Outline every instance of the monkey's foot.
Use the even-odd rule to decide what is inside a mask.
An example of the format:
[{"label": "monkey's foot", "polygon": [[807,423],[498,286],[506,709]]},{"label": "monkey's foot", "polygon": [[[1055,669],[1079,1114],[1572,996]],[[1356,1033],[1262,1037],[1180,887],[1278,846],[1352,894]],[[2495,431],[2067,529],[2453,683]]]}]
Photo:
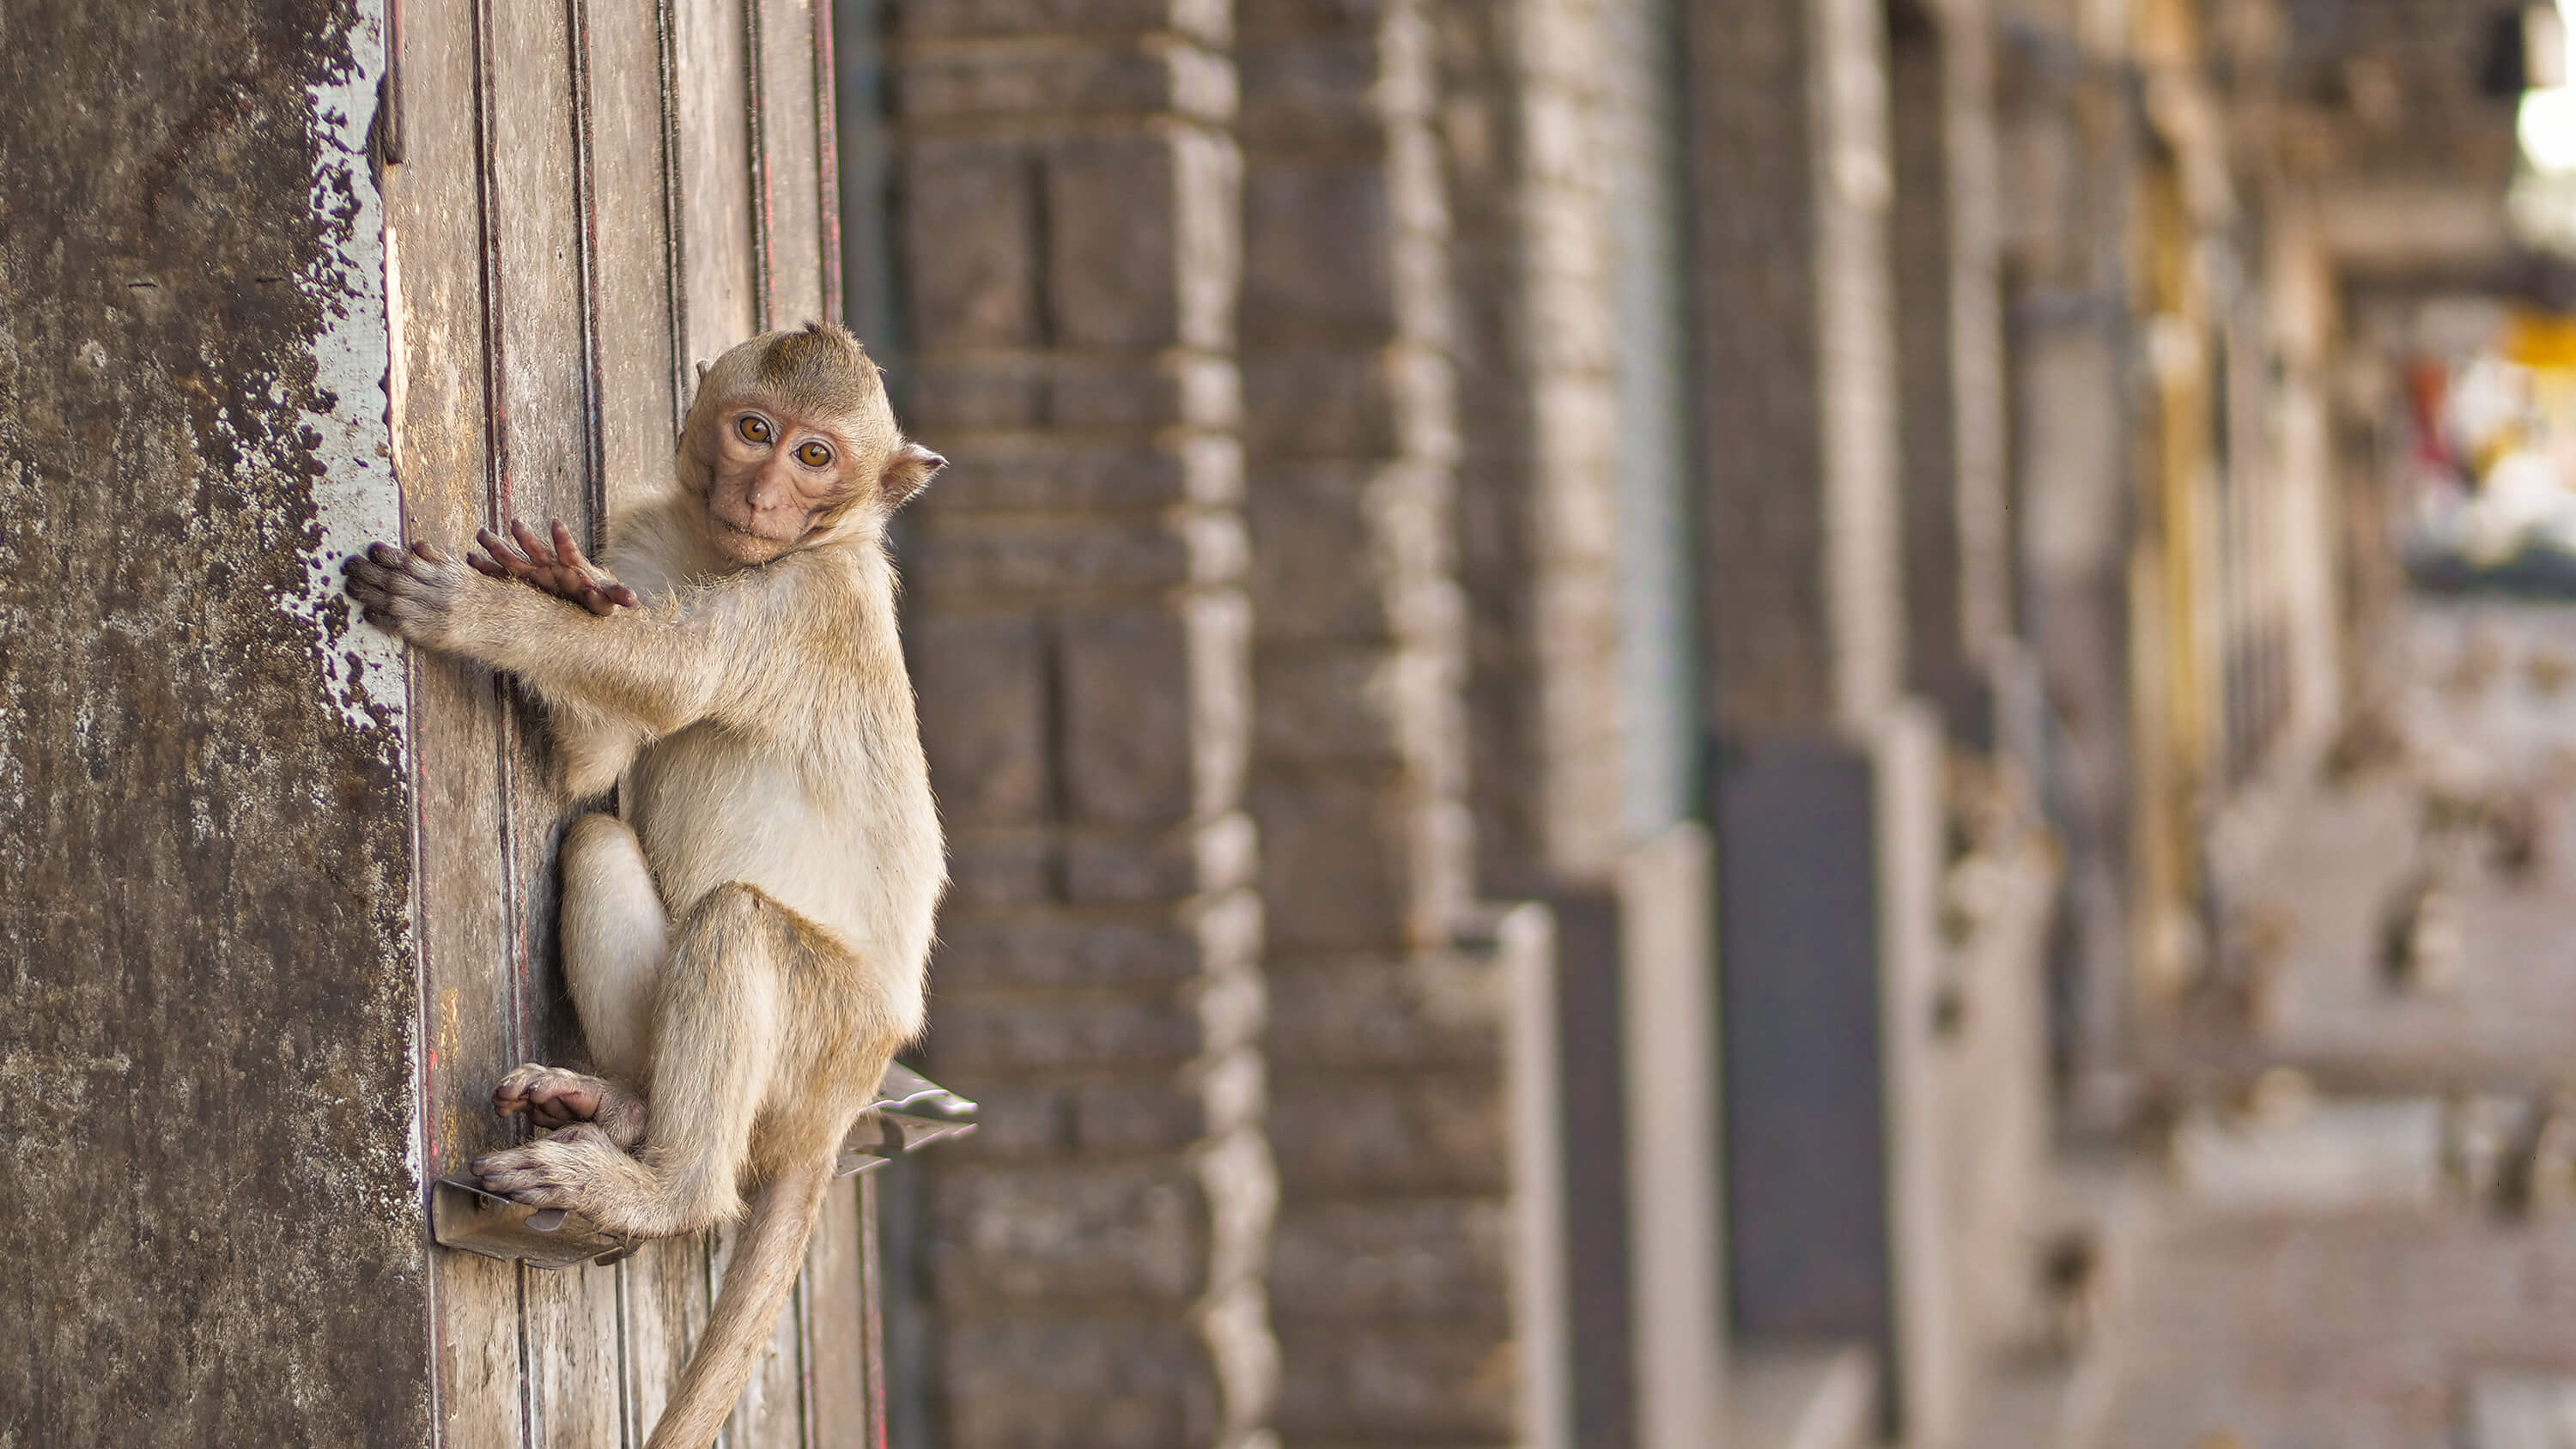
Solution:
[{"label": "monkey's foot", "polygon": [[528,1145],[490,1154],[474,1162],[471,1168],[482,1190],[532,1207],[577,1210],[612,1231],[629,1230],[615,1207],[623,1199],[619,1189],[641,1173],[640,1166],[611,1140],[599,1124],[580,1121]]},{"label": "monkey's foot", "polygon": [[561,1129],[577,1122],[594,1122],[617,1148],[630,1149],[643,1138],[647,1120],[647,1104],[604,1079],[529,1062],[513,1070],[495,1087],[492,1099],[495,1112],[505,1118],[525,1112],[534,1126],[543,1129]]}]

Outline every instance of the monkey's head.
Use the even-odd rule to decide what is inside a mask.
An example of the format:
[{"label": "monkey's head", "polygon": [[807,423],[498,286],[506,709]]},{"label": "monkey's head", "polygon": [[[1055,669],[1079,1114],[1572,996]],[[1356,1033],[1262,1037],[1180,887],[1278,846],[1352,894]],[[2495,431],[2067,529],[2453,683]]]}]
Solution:
[{"label": "monkey's head", "polygon": [[705,503],[708,537],[721,555],[739,566],[759,565],[791,551],[836,538],[880,536],[889,516],[924,487],[946,460],[901,436],[877,369],[851,333],[816,322],[802,329],[763,333],[704,366],[678,449],[677,472],[681,485]]}]

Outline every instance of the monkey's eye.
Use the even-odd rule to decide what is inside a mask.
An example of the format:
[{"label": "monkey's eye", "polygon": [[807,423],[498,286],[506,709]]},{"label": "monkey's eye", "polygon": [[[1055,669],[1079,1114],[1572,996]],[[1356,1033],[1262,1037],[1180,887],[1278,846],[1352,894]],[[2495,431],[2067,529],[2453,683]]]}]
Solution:
[{"label": "monkey's eye", "polygon": [[833,456],[831,450],[820,442],[808,441],[796,450],[795,455],[799,461],[809,467],[820,468],[830,464]]},{"label": "monkey's eye", "polygon": [[767,420],[755,414],[747,414],[738,421],[737,430],[741,437],[753,443],[765,444],[771,441],[773,435],[771,426]]}]

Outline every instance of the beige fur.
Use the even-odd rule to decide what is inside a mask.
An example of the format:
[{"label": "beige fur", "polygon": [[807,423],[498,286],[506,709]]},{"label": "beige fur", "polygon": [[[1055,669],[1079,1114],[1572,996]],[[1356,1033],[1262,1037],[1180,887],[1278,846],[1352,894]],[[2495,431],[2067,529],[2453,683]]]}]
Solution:
[{"label": "beige fur", "polygon": [[924,1025],[923,969],[944,874],[940,834],[896,627],[894,576],[882,542],[887,518],[942,462],[898,433],[874,368],[844,332],[818,327],[754,338],[705,372],[679,446],[674,490],[616,521],[606,571],[593,567],[560,531],[551,549],[523,529],[517,554],[487,532],[471,569],[426,546],[377,546],[349,564],[351,594],[410,641],[514,673],[548,704],[568,788],[592,796],[623,780],[624,816],[588,815],[567,834],[562,861],[564,966],[598,1076],[529,1064],[495,1088],[495,1105],[555,1131],[475,1164],[485,1187],[527,1204],[577,1209],[615,1233],[665,1237],[736,1219],[747,1180],[763,1185],[712,1316],[650,1449],[704,1449],[732,1407],[792,1286],[838,1145],[868,1103],[895,1051]]}]

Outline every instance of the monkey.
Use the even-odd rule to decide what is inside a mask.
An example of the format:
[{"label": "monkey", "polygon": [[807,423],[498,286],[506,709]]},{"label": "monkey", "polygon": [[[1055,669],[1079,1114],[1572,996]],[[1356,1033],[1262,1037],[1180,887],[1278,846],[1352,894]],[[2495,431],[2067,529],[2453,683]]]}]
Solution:
[{"label": "monkey", "polygon": [[870,1102],[893,1055],[925,1025],[925,963],[947,867],[897,624],[887,522],[946,462],[898,430],[878,369],[850,333],[820,324],[759,335],[705,366],[678,441],[672,486],[615,521],[603,567],[585,556],[564,526],[481,531],[465,565],[427,542],[370,545],[343,566],[364,618],[420,647],[513,674],[544,706],[568,794],[588,799],[619,785],[623,814],[587,813],[568,829],[561,850],[560,955],[593,1071],[528,1063],[508,1073],[492,1094],[497,1113],[526,1116],[544,1135],[473,1163],[483,1189],[522,1204],[579,1211],[610,1233],[646,1238],[686,1233],[739,1218],[746,1179],[760,1184],[714,1308],[648,1449],[705,1449],[740,1395],[795,1280],[843,1139]]}]

